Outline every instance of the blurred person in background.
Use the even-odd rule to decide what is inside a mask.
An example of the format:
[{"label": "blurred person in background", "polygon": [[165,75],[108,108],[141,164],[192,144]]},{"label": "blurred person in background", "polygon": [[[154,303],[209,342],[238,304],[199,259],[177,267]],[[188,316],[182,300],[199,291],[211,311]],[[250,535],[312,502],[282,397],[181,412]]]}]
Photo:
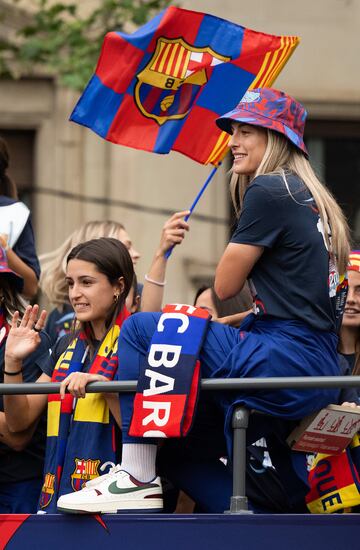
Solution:
[{"label": "blurred person in background", "polygon": [[356,375],[360,375],[360,250],[352,250],[349,257],[348,274],[348,291],[340,334],[338,350],[345,358],[348,362],[352,374]]},{"label": "blurred person in background", "polygon": [[[0,514],[15,513],[36,513],[41,487],[44,462],[46,433],[46,416],[42,415],[19,433],[14,433],[9,430],[4,412],[4,397],[0,394]],[[4,376],[8,376],[9,383],[18,375],[13,373],[7,374],[5,363],[5,348],[12,317],[16,310],[23,314],[26,305],[21,295],[24,280],[9,267],[5,250],[0,247],[0,383],[4,382]],[[38,336],[39,342],[37,349],[30,353],[23,363],[23,382],[34,382],[38,379],[42,372],[40,364],[49,357],[50,340],[46,333],[42,331]]]},{"label": "blurred person in background", "polygon": [[25,297],[31,299],[36,295],[38,287],[38,280],[40,276],[40,267],[38,258],[36,253],[34,235],[29,210],[23,203],[18,200],[18,195],[17,188],[15,183],[8,174],[8,170],[10,159],[8,147],[5,140],[0,137],[0,246],[6,250],[8,264],[10,268],[20,275],[24,281],[22,293]]}]

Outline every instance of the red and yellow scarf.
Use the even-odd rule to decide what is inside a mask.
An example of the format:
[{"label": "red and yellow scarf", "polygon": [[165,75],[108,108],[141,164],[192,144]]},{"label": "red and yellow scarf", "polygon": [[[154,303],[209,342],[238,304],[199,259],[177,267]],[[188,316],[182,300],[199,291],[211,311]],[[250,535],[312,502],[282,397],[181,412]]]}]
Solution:
[{"label": "red and yellow scarf", "polygon": [[[115,462],[116,452],[114,432],[115,424],[103,394],[89,393],[85,398],[76,400],[68,393],[62,401],[59,394],[53,394],[48,396],[48,409],[47,440],[43,485],[38,508],[50,513],[56,512],[56,502],[61,495],[80,489],[86,481],[98,476],[100,464],[110,461]],[[120,327],[129,314],[124,308],[104,338],[87,371],[93,374],[100,374],[112,381],[118,367],[117,349]],[[83,371],[88,350],[85,334],[80,333],[69,345],[59,358],[55,366],[52,377],[52,382],[60,382],[71,373]]]}]

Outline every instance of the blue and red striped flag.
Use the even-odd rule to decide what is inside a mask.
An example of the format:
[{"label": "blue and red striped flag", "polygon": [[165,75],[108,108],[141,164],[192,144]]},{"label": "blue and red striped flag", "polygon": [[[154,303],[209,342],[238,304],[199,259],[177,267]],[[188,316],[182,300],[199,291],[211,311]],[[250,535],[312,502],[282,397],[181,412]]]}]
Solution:
[{"label": "blue and red striped flag", "polygon": [[163,154],[175,150],[203,164],[217,164],[227,152],[228,135],[217,128],[214,121],[217,117],[233,108],[249,88],[271,86],[299,42],[299,38],[295,36],[276,36],[254,31],[208,14],[173,7],[169,7],[131,35],[115,32],[106,34],[96,69],[71,116],[71,120],[90,128],[106,140],[139,149]]}]

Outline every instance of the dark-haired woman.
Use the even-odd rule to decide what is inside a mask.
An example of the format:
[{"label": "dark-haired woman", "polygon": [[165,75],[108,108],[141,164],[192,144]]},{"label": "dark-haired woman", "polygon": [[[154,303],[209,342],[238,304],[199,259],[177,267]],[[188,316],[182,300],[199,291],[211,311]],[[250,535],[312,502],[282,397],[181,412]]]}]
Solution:
[{"label": "dark-haired woman", "polygon": [[[69,289],[69,300],[75,311],[79,329],[73,334],[66,335],[56,343],[49,358],[42,365],[43,374],[38,378],[37,382],[61,382],[61,394],[47,396],[43,395],[18,395],[5,397],[5,407],[6,419],[11,430],[17,432],[28,429],[40,416],[48,403],[47,442],[43,484],[38,508],[44,512],[55,512],[57,498],[66,492],[79,490],[87,482],[99,475],[108,462],[116,462],[115,431],[115,420],[119,421],[119,401],[117,396],[84,393],[87,382],[112,380],[117,370],[117,343],[122,321],[129,315],[124,307],[126,297],[131,287],[134,273],[132,261],[126,247],[115,238],[99,238],[80,244],[71,251],[67,259],[66,278]],[[44,326],[46,315],[44,311],[38,317],[38,306],[29,306],[20,322],[18,311],[14,313],[5,351],[5,383],[23,382],[22,368],[23,362],[39,345],[39,332]],[[66,387],[71,393],[65,394]]]},{"label": "dark-haired woman", "polygon": [[7,145],[4,139],[0,137],[0,246],[6,249],[7,256],[10,268],[20,275],[24,279],[24,283],[22,293],[28,298],[34,297],[37,291],[40,272],[40,267],[35,248],[34,235],[28,208],[22,203],[18,201],[18,195],[16,185],[7,173],[9,164],[9,153]]},{"label": "dark-haired woman", "polygon": [[[43,415],[20,433],[14,433],[10,431],[5,417],[4,410],[3,396],[0,394],[0,514],[13,513],[35,513],[41,488],[45,445],[46,419]],[[4,376],[6,376],[5,359],[5,347],[12,317],[16,309],[24,314],[25,304],[20,294],[23,286],[23,279],[9,268],[5,250],[0,247],[0,383],[3,383]],[[50,340],[45,332],[40,332],[39,337],[39,346],[23,362],[23,382],[35,382],[42,372],[40,366],[49,354]],[[7,381],[12,381],[10,375]]]}]

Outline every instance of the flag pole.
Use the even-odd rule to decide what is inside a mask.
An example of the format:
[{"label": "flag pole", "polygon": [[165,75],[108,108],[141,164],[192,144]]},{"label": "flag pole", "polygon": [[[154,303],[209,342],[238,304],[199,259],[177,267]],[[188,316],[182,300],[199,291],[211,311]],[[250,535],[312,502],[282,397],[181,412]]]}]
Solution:
[{"label": "flag pole", "polygon": [[[213,169],[210,173],[197,195],[190,208],[189,207],[190,213],[183,219],[186,221],[189,219],[195,208],[201,197],[214,176],[217,170],[221,164],[221,162],[219,162]],[[173,245],[165,254],[165,258],[168,259],[171,255],[172,252],[175,245]]]}]

